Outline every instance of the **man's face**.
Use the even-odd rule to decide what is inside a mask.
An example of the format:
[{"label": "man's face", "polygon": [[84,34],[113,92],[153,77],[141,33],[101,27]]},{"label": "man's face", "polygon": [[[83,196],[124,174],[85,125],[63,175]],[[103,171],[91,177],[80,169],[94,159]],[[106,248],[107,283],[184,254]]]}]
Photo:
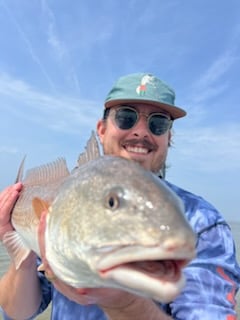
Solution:
[{"label": "man's face", "polygon": [[171,138],[171,134],[170,130],[161,135],[153,135],[148,128],[147,120],[145,115],[148,115],[155,112],[161,112],[159,107],[142,104],[130,104],[133,108],[140,112],[140,118],[133,128],[125,130],[119,129],[115,122],[114,117],[116,107],[112,107],[109,115],[106,120],[100,120],[97,125],[97,131],[105,154],[118,156],[135,161],[142,165],[145,169],[157,172],[161,169],[165,162],[169,143]]}]

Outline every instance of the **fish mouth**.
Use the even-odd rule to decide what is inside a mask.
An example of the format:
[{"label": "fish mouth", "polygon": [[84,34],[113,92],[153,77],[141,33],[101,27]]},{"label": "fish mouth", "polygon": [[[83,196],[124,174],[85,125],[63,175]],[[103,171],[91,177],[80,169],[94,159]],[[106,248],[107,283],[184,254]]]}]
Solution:
[{"label": "fish mouth", "polygon": [[171,281],[178,282],[181,276],[181,268],[187,264],[185,260],[143,260],[141,261],[135,261],[121,264],[113,266],[107,269],[100,270],[100,273],[103,278],[105,274],[113,272],[117,269],[126,269],[131,272],[139,272],[145,274],[145,275],[156,279],[160,279],[163,281]]},{"label": "fish mouth", "polygon": [[185,248],[175,251],[176,250],[167,251],[160,247],[144,248],[135,247],[130,250],[126,247],[123,247],[115,251],[106,255],[101,259],[100,259],[97,267],[100,278],[111,280],[115,282],[126,290],[165,303],[172,301],[181,291],[185,283],[185,279],[182,270],[192,259],[195,255],[193,249]]}]

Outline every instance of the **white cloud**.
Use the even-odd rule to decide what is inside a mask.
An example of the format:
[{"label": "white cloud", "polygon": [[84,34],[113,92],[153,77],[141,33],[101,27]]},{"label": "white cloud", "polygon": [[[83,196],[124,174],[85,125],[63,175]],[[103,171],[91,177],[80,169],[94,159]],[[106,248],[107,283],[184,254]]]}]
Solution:
[{"label": "white cloud", "polygon": [[17,148],[6,146],[2,145],[4,146],[0,146],[0,154],[17,154],[18,152]]},{"label": "white cloud", "polygon": [[232,52],[228,50],[225,52],[215,60],[195,84],[196,88],[200,90],[207,88],[207,87],[212,85],[221,79],[223,75],[225,75],[236,61],[240,59],[234,55],[233,52]]},{"label": "white cloud", "polygon": [[47,41],[50,46],[52,52],[60,65],[65,69],[65,73],[67,74],[70,81],[74,86],[79,93],[80,91],[80,86],[78,76],[75,69],[72,59],[71,59],[68,47],[60,36],[58,31],[56,15],[55,14],[48,4],[47,0],[42,0],[41,5],[46,25]]},{"label": "white cloud", "polygon": [[225,52],[220,56],[216,59],[213,62],[205,72],[197,78],[197,80],[193,83],[191,92],[193,93],[190,97],[190,104],[194,105],[198,105],[199,103],[203,103],[212,98],[220,96],[229,86],[228,78],[226,75],[234,65],[239,60],[238,56],[234,55],[233,51],[229,51],[231,50]]},{"label": "white cloud", "polygon": [[43,15],[47,20],[47,29],[48,43],[49,43],[60,60],[63,58],[66,53],[66,47],[63,42],[59,37],[57,30],[56,24],[56,20],[55,16],[53,12],[50,8],[46,0],[42,0],[41,2],[42,12],[43,10]]},{"label": "white cloud", "polygon": [[175,136],[176,144],[170,152],[172,153],[171,158],[176,158],[184,164],[184,168],[191,168],[206,172],[223,172],[223,170],[229,171],[240,170],[240,124],[226,123],[221,125],[209,127],[197,127],[193,129],[182,130]]},{"label": "white cloud", "polygon": [[100,112],[102,111],[97,108],[97,102],[86,100],[75,99],[71,97],[62,95],[54,96],[37,90],[25,82],[11,77],[5,74],[0,74],[0,109],[4,110],[21,119],[27,120],[31,122],[40,124],[45,127],[55,131],[61,131],[67,133],[77,133],[80,129],[87,128],[92,125],[94,130],[97,119],[101,116]]},{"label": "white cloud", "polygon": [[41,59],[34,48],[26,33],[17,20],[13,11],[6,3],[6,1],[2,0],[2,4],[6,11],[11,21],[15,27],[20,36],[23,41],[23,43],[25,46],[32,59],[38,66],[40,70],[44,76],[46,80],[52,89],[55,91],[55,86],[47,70],[41,60]]}]

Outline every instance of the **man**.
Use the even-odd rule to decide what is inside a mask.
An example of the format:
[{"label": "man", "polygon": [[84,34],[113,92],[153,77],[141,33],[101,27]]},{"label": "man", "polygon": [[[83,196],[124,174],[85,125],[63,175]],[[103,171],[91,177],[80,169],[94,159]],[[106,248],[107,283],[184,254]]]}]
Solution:
[{"label": "man", "polygon": [[[39,229],[42,256],[48,279],[40,272],[36,272],[36,259],[35,254],[30,255],[17,272],[12,264],[8,271],[0,281],[0,304],[7,314],[15,319],[27,319],[43,311],[52,299],[52,319],[56,320],[79,319],[97,319],[126,320],[130,319],[165,320],[173,319],[196,320],[224,319],[229,320],[238,319],[234,310],[235,304],[235,295],[238,289],[240,281],[240,269],[236,261],[234,244],[229,227],[220,214],[208,203],[203,199],[165,181],[167,185],[181,198],[184,204],[186,216],[197,235],[197,256],[185,270],[186,285],[179,297],[169,305],[161,305],[153,301],[118,290],[108,289],[90,289],[80,295],[78,290],[70,287],[58,280],[53,274],[46,260],[44,253],[44,238],[45,218],[47,213],[43,213]],[[175,94],[171,88],[152,74],[129,74],[119,79],[109,93],[106,99],[103,119],[99,120],[97,124],[97,132],[105,153],[126,158],[138,162],[146,169],[158,173],[164,168],[171,139],[171,129],[173,121],[186,115],[185,111],[174,105]],[[19,183],[4,190],[0,195],[0,240],[6,231],[13,229],[10,223],[10,213],[23,185]]]}]

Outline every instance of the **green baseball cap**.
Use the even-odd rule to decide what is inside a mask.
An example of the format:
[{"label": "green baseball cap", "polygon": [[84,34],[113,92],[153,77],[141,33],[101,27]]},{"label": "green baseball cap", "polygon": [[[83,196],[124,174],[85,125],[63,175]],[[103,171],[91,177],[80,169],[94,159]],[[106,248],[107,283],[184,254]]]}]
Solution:
[{"label": "green baseball cap", "polygon": [[105,101],[105,108],[109,108],[120,104],[131,103],[141,103],[158,106],[162,110],[167,112],[174,119],[180,118],[186,116],[186,111],[174,105],[175,97],[175,91],[171,88],[164,82],[153,75],[148,73],[134,73],[119,78],[110,91]]}]

